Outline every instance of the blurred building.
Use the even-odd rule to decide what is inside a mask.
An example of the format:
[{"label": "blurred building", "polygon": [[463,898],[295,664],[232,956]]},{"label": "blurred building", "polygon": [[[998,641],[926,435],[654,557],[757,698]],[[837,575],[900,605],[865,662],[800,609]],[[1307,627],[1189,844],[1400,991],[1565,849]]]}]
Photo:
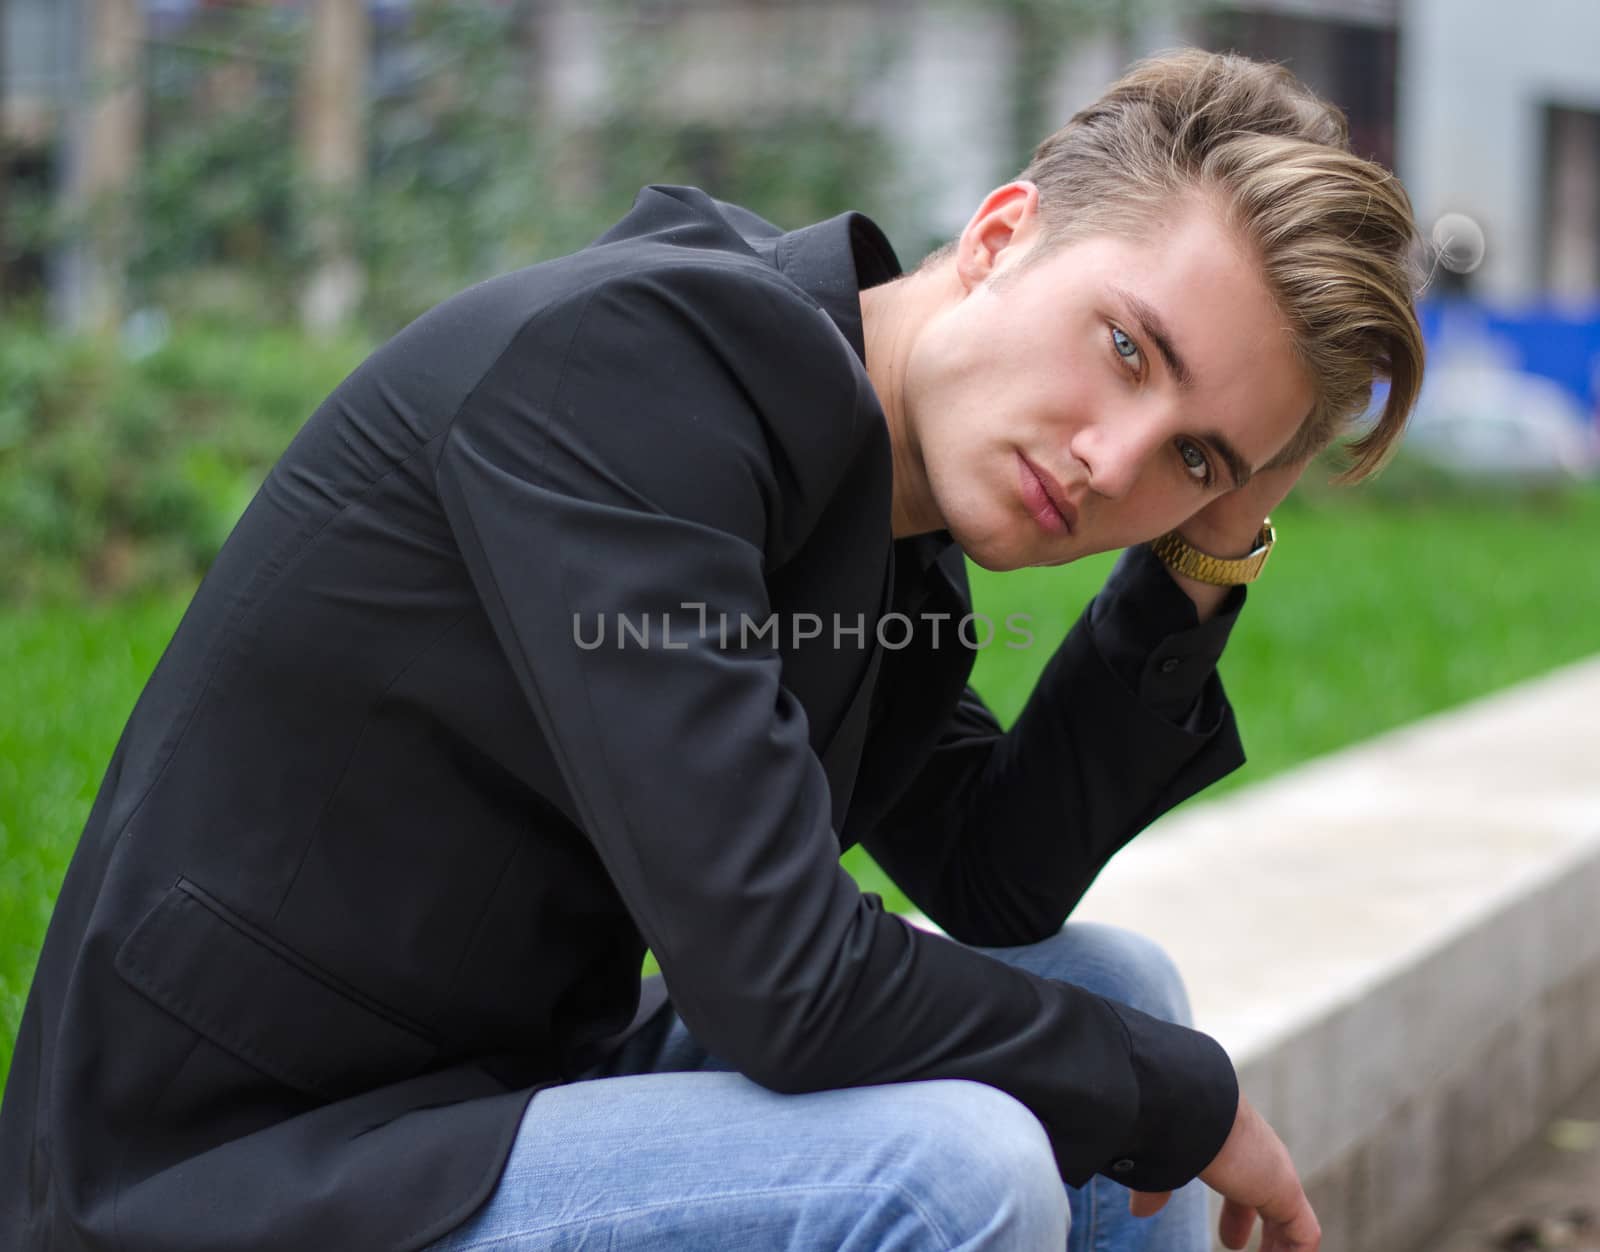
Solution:
[{"label": "blurred building", "polygon": [[[74,22],[75,6],[55,0],[4,0],[0,5],[3,26],[0,30],[0,213],[31,193],[45,194],[53,183],[58,156],[58,143],[78,80],[79,38]],[[37,286],[43,279],[44,257],[10,250],[10,265],[0,272],[0,288]]]},{"label": "blurred building", "polygon": [[[882,135],[895,156],[894,183],[909,251],[958,230],[984,190],[1014,173],[1023,155],[1018,118],[1065,120],[1136,56],[1186,42],[1280,60],[1348,112],[1356,150],[1396,167],[1408,184],[1424,227],[1449,210],[1480,222],[1489,244],[1482,268],[1469,280],[1474,293],[1506,301],[1548,293],[1572,302],[1600,297],[1600,56],[1600,4],[1585,0],[1318,0],[1149,0],[1122,6],[1118,30],[1102,24],[1109,6],[1058,0],[1019,0],[1003,5],[966,0],[645,0],[632,4],[568,0],[501,0],[529,12],[539,108],[558,124],[581,128],[622,101],[691,123],[738,126],[787,112],[835,112]],[[42,178],[60,158],[62,133],[85,89],[80,63],[85,0],[0,0],[4,21],[4,114],[13,180]],[[151,39],[166,39],[209,0],[143,0]],[[1041,33],[1047,34],[1040,104],[1031,114],[1018,106],[1019,66],[1039,65]],[[376,31],[392,27],[416,7],[410,0],[370,0]],[[671,71],[653,78],[627,68],[647,55]],[[1102,26],[1073,15],[1101,14]]]},{"label": "blurred building", "polygon": [[[1409,187],[1425,230],[1445,212],[1465,213],[1482,225],[1488,244],[1483,265],[1469,282],[1474,293],[1507,302],[1547,294],[1578,303],[1600,297],[1600,36],[1600,4],[1586,0],[1364,0],[1226,0],[1220,3],[1172,3],[1116,31],[1082,26],[1063,42],[1049,86],[1047,116],[1058,122],[1092,99],[1132,58],[1186,42],[1282,62],[1348,113],[1355,150],[1397,169]],[[736,118],[799,99],[839,102],[884,131],[900,155],[905,194],[921,197],[935,235],[957,231],[985,189],[1014,172],[1019,152],[1011,133],[1013,73],[1026,32],[1016,14],[1048,4],[992,6],[943,0],[822,0],[786,5],[718,0],[654,3],[655,37],[671,41],[683,60],[660,104],[686,116]],[[604,104],[603,15],[582,0],[546,0],[551,106],[577,118]],[[850,66],[890,48],[872,90],[851,94],[839,85]]]},{"label": "blurred building", "polygon": [[[1398,0],[1228,0],[1216,3],[1159,2],[1127,6],[1143,16],[1107,23],[1105,6],[1046,0],[994,6],[971,0],[813,0],[788,5],[734,0],[677,0],[636,6],[650,13],[648,38],[674,50],[676,70],[652,103],[687,119],[726,122],[791,107],[838,107],[882,132],[897,155],[900,192],[920,205],[920,227],[941,238],[959,230],[986,190],[1014,174],[1035,142],[1093,98],[1132,60],[1162,49],[1190,43],[1284,62],[1348,112],[1356,149],[1392,166],[1395,152]],[[582,119],[604,108],[612,86],[606,74],[607,28],[616,18],[585,0],[542,0],[549,104],[563,118]],[[1036,128],[1025,142],[1016,134],[1018,73],[1040,35],[1053,40]]]},{"label": "blurred building", "polygon": [[77,47],[73,5],[54,0],[4,0],[5,15],[3,77],[5,88],[5,127],[11,143],[31,148],[45,142],[53,131],[61,106],[69,101],[76,82]]},{"label": "blurred building", "polygon": [[1342,108],[1349,118],[1353,148],[1361,155],[1394,167],[1396,154],[1396,82],[1399,0],[1238,0],[1232,3],[1173,6],[1166,16],[1142,22],[1132,38],[1105,34],[1091,37],[1067,54],[1063,69],[1058,112],[1064,118],[1090,100],[1131,59],[1165,48],[1188,44],[1284,63],[1313,89]]},{"label": "blurred building", "polygon": [[1400,169],[1424,223],[1447,211],[1464,212],[1480,222],[1488,244],[1473,292],[1501,300],[1520,300],[1546,293],[1565,303],[1593,303],[1600,295],[1600,6],[1589,0],[1521,0],[1513,6],[1494,0],[1406,0],[1400,76],[1400,127],[1404,140]]}]

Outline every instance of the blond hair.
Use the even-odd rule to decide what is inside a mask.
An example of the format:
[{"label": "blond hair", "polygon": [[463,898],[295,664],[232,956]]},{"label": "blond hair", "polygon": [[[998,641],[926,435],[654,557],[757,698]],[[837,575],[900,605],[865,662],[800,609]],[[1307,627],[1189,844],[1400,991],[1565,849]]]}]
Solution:
[{"label": "blond hair", "polygon": [[1345,116],[1303,86],[1282,67],[1189,48],[1142,61],[1041,145],[1020,177],[1038,185],[1043,232],[1041,250],[1094,233],[1134,234],[1171,214],[1174,204],[1197,192],[1220,205],[1228,224],[1252,252],[1288,326],[1293,347],[1314,388],[1313,408],[1275,464],[1307,458],[1347,432],[1371,406],[1373,381],[1381,377],[1390,383],[1381,413],[1346,449],[1351,461],[1340,480],[1355,482],[1377,469],[1393,450],[1420,388],[1425,351],[1413,304],[1419,281],[1417,234],[1409,198],[1392,172],[1350,153]]}]

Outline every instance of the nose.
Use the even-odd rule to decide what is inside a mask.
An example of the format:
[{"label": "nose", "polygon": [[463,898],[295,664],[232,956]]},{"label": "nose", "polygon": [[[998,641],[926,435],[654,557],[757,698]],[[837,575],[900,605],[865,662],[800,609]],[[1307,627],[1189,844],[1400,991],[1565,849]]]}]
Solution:
[{"label": "nose", "polygon": [[1129,414],[1096,421],[1080,429],[1070,442],[1070,452],[1086,466],[1089,488],[1103,497],[1117,499],[1126,496],[1134,487],[1160,440],[1159,432],[1152,429],[1153,424],[1136,423]]}]

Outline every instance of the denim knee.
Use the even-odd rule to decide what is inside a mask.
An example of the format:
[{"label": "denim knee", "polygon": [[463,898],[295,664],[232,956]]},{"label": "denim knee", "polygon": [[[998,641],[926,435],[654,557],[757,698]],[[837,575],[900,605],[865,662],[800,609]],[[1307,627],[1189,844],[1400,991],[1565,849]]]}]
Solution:
[{"label": "denim knee", "polygon": [[1015,1098],[995,1088],[964,1080],[931,1080],[897,1087],[905,1097],[895,1117],[907,1140],[899,1183],[930,1216],[930,1223],[950,1249],[1031,1249],[1064,1248],[1069,1219],[1068,1200],[1047,1135],[1037,1118]]},{"label": "denim knee", "polygon": [[1131,930],[1098,922],[1071,922],[1055,936],[1038,946],[1059,952],[1060,973],[1053,975],[1104,997],[1124,1003],[1160,1019],[1187,1026],[1192,1024],[1192,1013],[1182,976],[1170,955],[1156,941]]}]

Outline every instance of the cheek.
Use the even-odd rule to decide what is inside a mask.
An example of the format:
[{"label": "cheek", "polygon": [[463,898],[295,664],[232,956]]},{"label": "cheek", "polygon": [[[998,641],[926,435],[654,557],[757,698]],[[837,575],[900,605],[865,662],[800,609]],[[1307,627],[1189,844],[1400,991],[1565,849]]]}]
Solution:
[{"label": "cheek", "polygon": [[962,445],[982,421],[990,407],[984,403],[989,391],[980,363],[973,361],[961,345],[952,342],[946,351],[942,342],[925,342],[908,358],[902,388],[902,401],[907,419],[918,439],[926,445]]},{"label": "cheek", "polygon": [[1147,467],[1133,490],[1123,499],[1111,502],[1102,513],[1115,547],[1121,547],[1146,542],[1179,526],[1200,511],[1214,496],[1189,487],[1158,464]]}]

